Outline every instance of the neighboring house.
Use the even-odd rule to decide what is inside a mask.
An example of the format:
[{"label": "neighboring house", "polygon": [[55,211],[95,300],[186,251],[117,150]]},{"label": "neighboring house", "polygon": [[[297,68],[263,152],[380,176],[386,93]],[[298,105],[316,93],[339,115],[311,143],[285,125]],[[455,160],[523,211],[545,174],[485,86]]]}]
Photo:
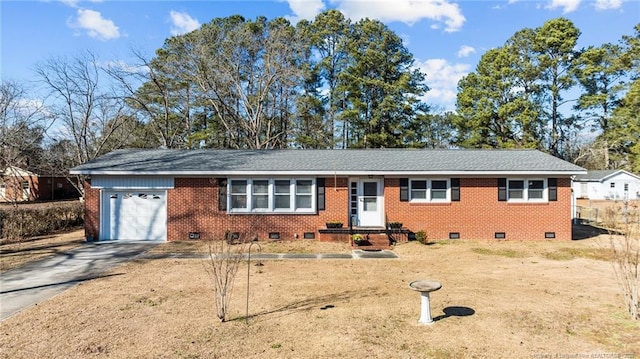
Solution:
[{"label": "neighboring house", "polygon": [[3,171],[0,177],[0,202],[20,202],[42,200],[52,200],[76,198],[80,196],[77,190],[68,181],[65,177],[49,176],[40,175],[14,166],[10,166]]},{"label": "neighboring house", "polygon": [[609,200],[640,199],[640,176],[634,174],[623,170],[594,170],[582,175],[575,176],[573,187],[576,198],[581,198],[593,200]]},{"label": "neighboring house", "polygon": [[489,239],[500,238],[522,240],[553,238],[568,240],[572,237],[572,208],[571,177],[587,172],[580,167],[535,150],[457,150],[365,149],[359,150],[117,150],[72,169],[70,173],[85,175],[85,233],[88,240],[133,239],[160,240],[180,240],[192,238],[219,238],[226,232],[250,233],[261,238],[328,238],[327,221],[341,221],[349,231],[383,229],[388,222],[402,222],[404,232],[425,231],[429,239]]}]

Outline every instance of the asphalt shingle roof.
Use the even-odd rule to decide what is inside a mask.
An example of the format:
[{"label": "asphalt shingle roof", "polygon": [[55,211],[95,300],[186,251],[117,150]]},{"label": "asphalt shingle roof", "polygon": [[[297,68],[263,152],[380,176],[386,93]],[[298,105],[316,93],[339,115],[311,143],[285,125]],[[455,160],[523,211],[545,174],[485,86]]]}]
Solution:
[{"label": "asphalt shingle roof", "polygon": [[603,180],[611,176],[620,172],[626,173],[632,176],[636,176],[635,174],[624,171],[625,170],[616,169],[614,170],[588,170],[586,174],[577,175],[575,179],[576,181],[587,182],[598,182]]},{"label": "asphalt shingle roof", "polygon": [[433,150],[411,149],[360,149],[338,150],[166,150],[125,149],[112,152],[72,169],[72,173],[87,174],[208,174],[288,172],[292,173],[338,173],[342,174],[370,172],[374,174],[396,173],[477,172],[520,172],[524,173],[551,172],[574,174],[585,172],[583,168],[536,150]]}]

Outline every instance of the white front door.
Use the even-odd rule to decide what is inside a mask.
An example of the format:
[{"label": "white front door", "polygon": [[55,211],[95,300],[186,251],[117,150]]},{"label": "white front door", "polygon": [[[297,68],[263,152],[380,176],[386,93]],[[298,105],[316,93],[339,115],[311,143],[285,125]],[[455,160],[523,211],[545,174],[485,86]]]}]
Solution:
[{"label": "white front door", "polygon": [[384,224],[383,220],[384,206],[382,192],[382,179],[360,179],[358,182],[358,218],[357,225],[365,227],[372,226],[383,226]]}]

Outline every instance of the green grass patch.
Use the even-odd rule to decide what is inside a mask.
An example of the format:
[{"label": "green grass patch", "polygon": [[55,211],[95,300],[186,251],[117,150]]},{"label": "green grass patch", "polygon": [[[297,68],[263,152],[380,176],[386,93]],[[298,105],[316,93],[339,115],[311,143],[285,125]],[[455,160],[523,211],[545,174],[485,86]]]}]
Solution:
[{"label": "green grass patch", "polygon": [[576,248],[564,247],[551,252],[545,252],[541,255],[545,258],[553,260],[569,260],[578,258],[582,258],[606,261],[612,261],[614,257],[612,249],[602,248]]},{"label": "green grass patch", "polygon": [[519,258],[526,257],[526,254],[517,251],[512,249],[493,249],[482,247],[471,248],[471,251],[478,254],[489,255],[501,256],[511,258]]}]

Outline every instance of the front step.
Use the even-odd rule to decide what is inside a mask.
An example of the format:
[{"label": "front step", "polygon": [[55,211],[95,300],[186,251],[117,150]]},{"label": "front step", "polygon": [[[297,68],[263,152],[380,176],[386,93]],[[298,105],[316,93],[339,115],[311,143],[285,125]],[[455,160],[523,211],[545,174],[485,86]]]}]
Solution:
[{"label": "front step", "polygon": [[368,234],[364,234],[365,238],[368,240],[359,244],[355,244],[351,239],[351,245],[352,249],[357,249],[369,251],[380,250],[388,250],[392,248],[390,243],[389,238],[386,234],[377,234],[372,233]]}]

